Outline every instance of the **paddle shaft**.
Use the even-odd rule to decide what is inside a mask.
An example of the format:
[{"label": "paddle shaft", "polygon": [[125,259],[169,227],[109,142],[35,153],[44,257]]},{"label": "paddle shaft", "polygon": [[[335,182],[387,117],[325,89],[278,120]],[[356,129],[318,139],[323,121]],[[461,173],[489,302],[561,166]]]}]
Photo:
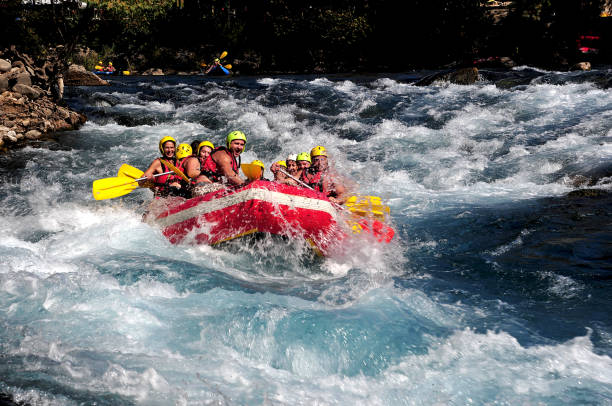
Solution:
[{"label": "paddle shaft", "polygon": [[[301,185],[311,190],[315,190],[314,188],[291,175],[285,171],[279,168],[279,171],[297,182]],[[346,208],[334,202],[330,201],[337,208],[341,210],[346,210]]]},{"label": "paddle shaft", "polygon": [[[139,181],[149,179],[146,177],[141,177],[141,178],[130,180],[132,181],[122,184],[118,185],[114,185],[106,188],[101,188],[98,190],[105,190],[110,189],[115,187],[126,186]],[[161,176],[169,174],[174,173],[173,171],[170,171],[159,174],[152,175],[155,177]]]}]

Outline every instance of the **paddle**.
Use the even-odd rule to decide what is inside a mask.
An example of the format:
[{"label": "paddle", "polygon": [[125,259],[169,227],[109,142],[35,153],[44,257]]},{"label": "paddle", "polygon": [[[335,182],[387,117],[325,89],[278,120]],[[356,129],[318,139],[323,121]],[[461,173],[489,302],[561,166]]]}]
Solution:
[{"label": "paddle", "polygon": [[241,168],[246,177],[247,177],[249,181],[259,180],[260,179],[262,174],[262,170],[261,166],[256,165],[252,164],[241,164]]},{"label": "paddle", "polygon": [[219,59],[222,59],[226,57],[228,53],[227,51],[223,51],[221,55],[220,54]]},{"label": "paddle", "polygon": [[232,68],[232,65],[231,64],[228,64],[224,65],[225,68],[229,70],[233,69]]},{"label": "paddle", "polygon": [[120,168],[118,172],[117,176],[121,176],[133,178],[134,179],[139,178],[143,176],[144,172],[139,169],[134,167],[127,164],[123,164]]},{"label": "paddle", "polygon": [[221,65],[219,65],[219,68],[227,75],[229,75],[230,72],[225,67]]},{"label": "paddle", "polygon": [[[92,185],[92,191],[94,199],[101,200],[109,199],[122,196],[129,193],[138,187],[139,187],[138,181],[147,179],[145,176],[137,179],[132,179],[128,181],[128,177],[111,177],[109,178],[95,180]],[[164,173],[153,175],[156,177],[173,173],[172,170]]]}]

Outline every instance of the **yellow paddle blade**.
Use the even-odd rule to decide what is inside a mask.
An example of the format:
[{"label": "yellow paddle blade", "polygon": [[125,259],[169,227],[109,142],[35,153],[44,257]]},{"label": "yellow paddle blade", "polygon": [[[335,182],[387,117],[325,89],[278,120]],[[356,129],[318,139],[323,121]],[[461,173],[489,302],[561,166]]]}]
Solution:
[{"label": "yellow paddle blade", "polygon": [[120,176],[128,177],[133,179],[137,179],[143,177],[144,172],[134,167],[127,164],[123,164],[120,168],[118,172],[117,176],[122,177]]},{"label": "yellow paddle blade", "polygon": [[373,217],[382,221],[384,221],[386,217],[390,212],[389,206],[383,205],[380,197],[374,196],[351,196],[346,200],[345,205],[349,211],[359,216],[368,217]]},{"label": "yellow paddle blade", "polygon": [[183,180],[189,184],[190,180],[182,171],[172,164],[166,160],[160,159],[160,161],[176,174],[180,176],[182,180]]},{"label": "yellow paddle blade", "polygon": [[93,182],[92,189],[94,199],[99,200],[109,199],[125,195],[129,193],[138,187],[138,182],[132,181],[125,177],[113,177],[96,180]]},{"label": "yellow paddle blade", "polygon": [[226,57],[228,53],[226,52],[228,51],[223,51],[221,55],[220,54],[219,59],[222,59]]},{"label": "yellow paddle blade", "polygon": [[223,66],[227,69],[231,69],[230,70],[232,69],[232,65],[231,64],[227,64]]},{"label": "yellow paddle blade", "polygon": [[241,164],[241,168],[243,172],[250,182],[251,181],[252,181],[260,179],[262,174],[262,170],[261,166],[256,165],[252,164]]},{"label": "yellow paddle blade", "polygon": [[203,62],[199,65],[202,67],[208,66],[207,65],[207,64]]}]

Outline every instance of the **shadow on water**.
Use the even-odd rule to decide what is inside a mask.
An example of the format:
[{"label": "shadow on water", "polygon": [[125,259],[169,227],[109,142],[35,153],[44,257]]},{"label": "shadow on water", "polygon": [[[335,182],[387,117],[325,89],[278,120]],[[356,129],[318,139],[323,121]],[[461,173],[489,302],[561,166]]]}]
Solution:
[{"label": "shadow on water", "polygon": [[612,278],[612,192],[587,190],[570,193],[564,197],[547,198],[492,207],[463,208],[459,211],[447,210],[411,224],[408,239],[413,241],[407,252],[413,271],[436,276],[431,279],[398,279],[397,283],[403,286],[415,285],[450,303],[461,303],[478,307],[491,314],[474,323],[484,330],[499,329],[510,331],[527,345],[554,340],[567,340],[586,333],[586,328],[593,329],[593,341],[600,351],[612,354],[612,346],[608,339],[597,334],[612,323],[612,317],[607,310],[609,282]]}]

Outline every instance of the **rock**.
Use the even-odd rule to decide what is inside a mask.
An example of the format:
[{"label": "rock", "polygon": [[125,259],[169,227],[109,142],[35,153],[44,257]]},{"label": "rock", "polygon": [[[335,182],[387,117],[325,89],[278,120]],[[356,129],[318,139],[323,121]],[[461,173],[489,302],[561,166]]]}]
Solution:
[{"label": "rock", "polygon": [[38,139],[40,138],[42,134],[40,131],[36,130],[30,130],[24,134],[27,139],[35,140],[33,139]]},{"label": "rock", "polygon": [[581,62],[577,63],[570,68],[571,71],[590,71],[591,69],[591,63],[589,62]]},{"label": "rock", "polygon": [[7,139],[11,141],[12,142],[17,142],[17,139],[15,131],[11,130],[12,131],[8,131],[5,135],[5,139]]},{"label": "rock", "polygon": [[516,66],[515,62],[510,58],[508,57],[500,57],[499,60],[502,65],[507,68],[512,68]]},{"label": "rock", "polygon": [[163,70],[158,68],[159,69],[154,69],[151,73],[151,75],[164,75],[164,74]]},{"label": "rock", "polygon": [[601,189],[580,189],[578,190],[572,191],[567,194],[567,197],[573,198],[592,197],[601,197],[609,195],[609,192],[605,190]]},{"label": "rock", "polygon": [[64,74],[64,86],[106,86],[110,84],[93,73],[86,70],[83,66],[77,65],[70,65],[68,69]]},{"label": "rock", "polygon": [[474,84],[478,79],[478,69],[474,67],[468,68],[460,69],[454,72],[450,73],[448,80],[452,83],[465,85]]},{"label": "rock", "polygon": [[475,83],[478,79],[478,69],[474,67],[455,70],[448,70],[432,74],[421,79],[413,84],[417,86],[427,86],[437,81],[447,81],[452,83],[466,85]]},{"label": "rock", "polygon": [[39,91],[27,85],[21,84],[15,84],[17,85],[13,86],[13,91],[29,98],[33,100],[38,99],[41,95]]},{"label": "rock", "polygon": [[8,90],[9,86],[9,82],[7,77],[3,75],[1,76],[0,77],[0,92],[4,92],[4,91]]},{"label": "rock", "polygon": [[24,72],[22,73],[17,74],[15,78],[16,84],[21,84],[25,85],[30,86],[32,85],[31,76],[27,73]]},{"label": "rock", "polygon": [[0,72],[7,72],[11,70],[12,66],[12,64],[8,61],[4,59],[0,59]]}]

